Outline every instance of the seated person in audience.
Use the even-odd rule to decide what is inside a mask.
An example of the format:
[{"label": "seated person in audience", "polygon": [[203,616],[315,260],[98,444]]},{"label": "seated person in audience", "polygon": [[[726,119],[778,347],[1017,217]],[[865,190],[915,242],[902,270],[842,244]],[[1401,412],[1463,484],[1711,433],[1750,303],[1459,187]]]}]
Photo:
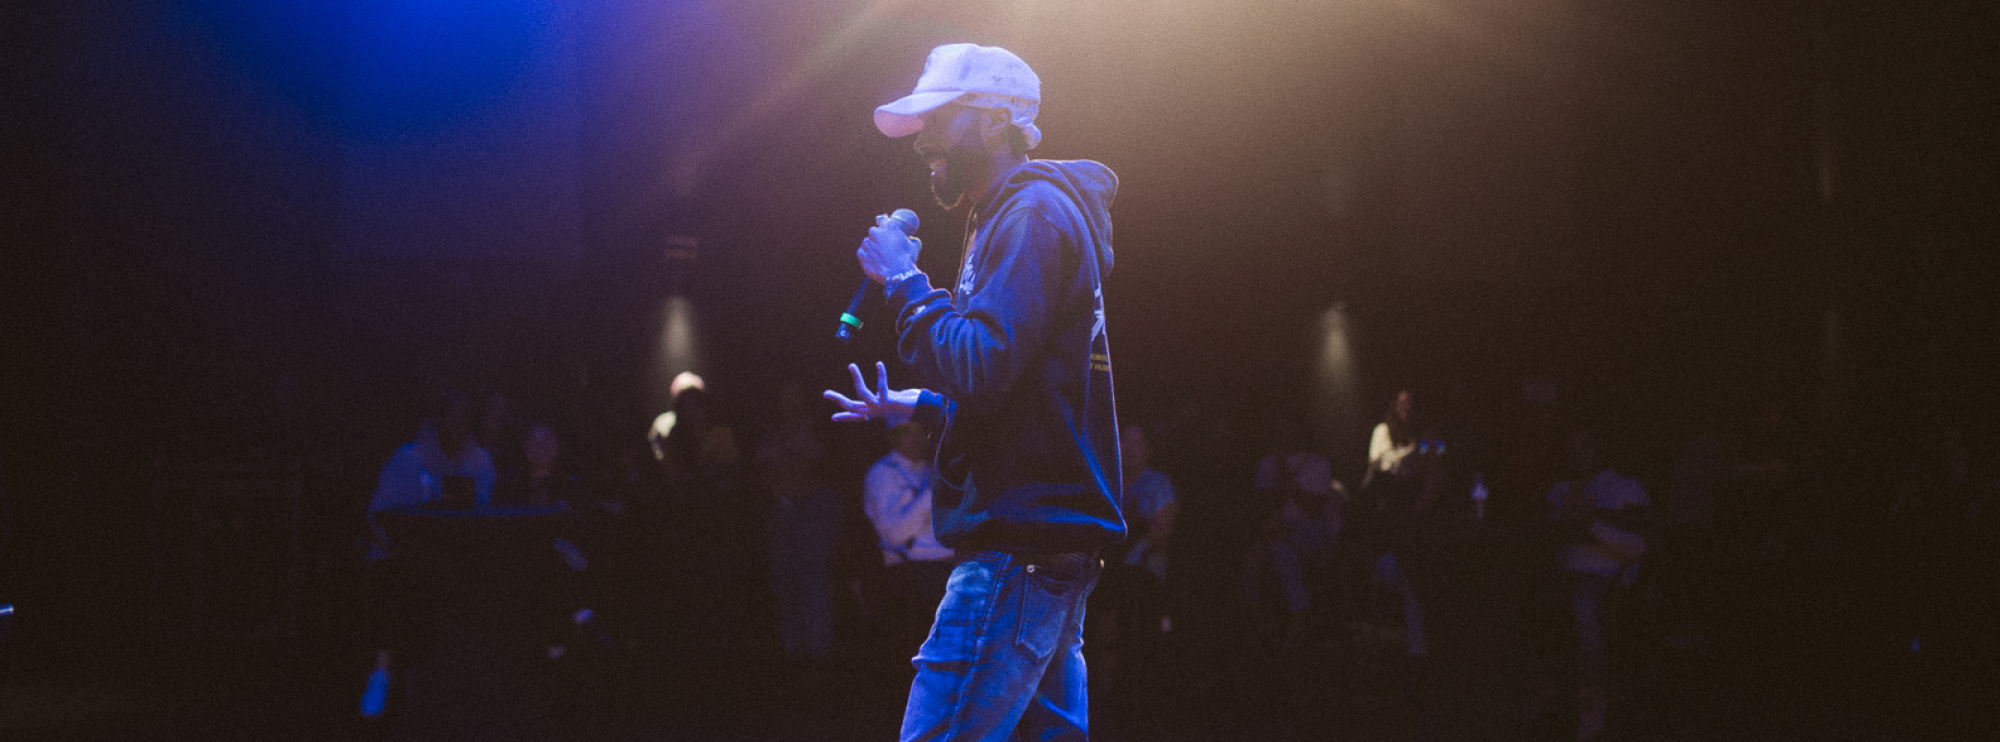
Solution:
[{"label": "seated person in audience", "polygon": [[523,464],[522,468],[503,472],[492,499],[493,504],[514,507],[543,507],[566,504],[581,494],[580,480],[574,475],[557,473],[557,461],[562,449],[552,426],[546,423],[535,423],[528,427],[522,437],[518,459]]},{"label": "seated person in audience", "polygon": [[1179,506],[1172,481],[1162,472],[1150,467],[1152,446],[1142,425],[1126,425],[1119,438],[1124,487],[1121,506],[1128,528],[1127,541],[1104,551],[1107,568],[1094,596],[1100,609],[1089,616],[1103,642],[1114,644],[1135,634],[1162,633],[1172,630],[1166,590],[1169,550]]},{"label": "seated person in audience", "polygon": [[1303,640],[1304,618],[1312,603],[1305,579],[1307,567],[1323,567],[1331,557],[1339,535],[1345,490],[1336,488],[1327,458],[1310,450],[1310,431],[1302,421],[1288,421],[1279,429],[1275,451],[1262,459],[1256,468],[1254,489],[1277,506],[1249,553],[1245,578],[1245,602],[1259,602],[1261,582],[1267,565],[1276,575],[1285,599],[1286,619],[1283,644],[1296,647]]},{"label": "seated person in audience", "polygon": [[[1421,440],[1414,428],[1414,395],[1408,389],[1397,391],[1381,423],[1374,427],[1368,452],[1368,463],[1355,512],[1351,540],[1364,558],[1373,583],[1387,590],[1401,605],[1403,629],[1401,638],[1406,656],[1417,659],[1429,655],[1423,612],[1412,570],[1417,554],[1419,525],[1444,483],[1442,442]],[[1363,634],[1378,633],[1369,622],[1362,622]],[[1394,630],[1383,629],[1377,635],[1392,638]]]},{"label": "seated person in audience", "polygon": [[397,625],[407,603],[407,589],[388,537],[374,518],[376,513],[392,508],[422,507],[458,499],[458,490],[464,489],[464,506],[482,506],[489,503],[497,477],[490,455],[472,439],[471,401],[463,394],[452,390],[440,396],[432,415],[425,420],[416,439],[396,450],[381,471],[368,510],[370,535],[364,591],[371,634],[377,645],[375,665],[367,680],[360,712],[370,718],[382,713],[389,689],[392,647],[402,641],[403,628]]},{"label": "seated person in audience", "polygon": [[767,525],[769,577],[776,604],[781,644],[788,659],[808,663],[827,658],[832,651],[834,621],[832,587],[833,556],[838,539],[842,501],[821,475],[830,455],[813,428],[818,399],[799,381],[787,381],[779,391],[779,423],[760,437],[753,460],[756,475],[770,503]]},{"label": "seated person in audience", "polygon": [[[584,546],[591,543],[583,525],[572,520],[549,545],[560,565],[536,591],[537,614],[545,618],[549,638],[548,657],[553,660],[567,655],[570,644],[584,635],[609,643],[591,622],[595,614],[586,604],[588,558]],[[530,424],[522,435],[518,458],[525,468],[503,473],[491,502],[498,507],[543,508],[557,507],[566,509],[586,505],[583,501],[586,493],[577,475],[558,473],[561,444],[552,426],[544,421]]]},{"label": "seated person in audience", "polygon": [[1618,588],[1629,586],[1635,578],[1640,557],[1647,552],[1647,540],[1643,532],[1650,503],[1647,491],[1640,482],[1617,472],[1604,455],[1600,439],[1593,431],[1583,430],[1572,435],[1569,444],[1573,477],[1555,485],[1549,494],[1550,516],[1558,535],[1557,564],[1562,573],[1574,626],[1579,713],[1577,739],[1595,739],[1603,730],[1607,709],[1604,676],[1605,655],[1603,609],[1609,595]]},{"label": "seated person in audience", "polygon": [[733,492],[741,469],[741,459],[732,427],[720,418],[706,389],[698,383],[691,383],[675,394],[672,413],[658,418],[649,436],[655,457],[670,498],[693,504],[713,504],[713,500]]},{"label": "seated person in audience", "polygon": [[473,500],[466,505],[483,506],[489,503],[498,476],[491,455],[473,439],[469,398],[458,392],[449,392],[441,396],[435,414],[422,426],[416,439],[395,451],[382,470],[368,510],[371,514],[388,508],[421,506],[445,501],[448,480],[463,477],[471,480]]},{"label": "seated person in audience", "polygon": [[884,569],[875,592],[876,611],[888,625],[886,633],[894,653],[905,660],[922,645],[933,615],[944,596],[953,565],[954,550],[940,544],[934,532],[932,516],[933,471],[931,462],[933,446],[928,432],[920,423],[906,422],[889,429],[893,449],[870,468],[864,481],[864,511],[878,535]]}]

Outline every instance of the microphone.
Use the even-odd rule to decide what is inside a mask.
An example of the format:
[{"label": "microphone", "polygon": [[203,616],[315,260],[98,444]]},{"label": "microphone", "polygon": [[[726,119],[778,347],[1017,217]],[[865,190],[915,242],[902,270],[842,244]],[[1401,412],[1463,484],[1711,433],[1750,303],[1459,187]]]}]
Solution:
[{"label": "microphone", "polygon": [[[843,343],[851,342],[854,331],[860,328],[863,324],[858,315],[864,300],[868,295],[872,281],[864,277],[847,307],[840,317],[840,323],[836,332],[836,338]],[[899,208],[887,216],[891,224],[900,224],[902,233],[906,236],[913,235],[920,227],[920,219],[916,213],[906,208]]]}]

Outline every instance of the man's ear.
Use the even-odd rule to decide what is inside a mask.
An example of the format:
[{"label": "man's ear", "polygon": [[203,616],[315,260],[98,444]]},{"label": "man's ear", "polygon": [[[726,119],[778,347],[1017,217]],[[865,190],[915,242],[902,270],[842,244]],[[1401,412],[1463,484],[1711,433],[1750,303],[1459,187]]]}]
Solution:
[{"label": "man's ear", "polygon": [[1000,107],[985,108],[986,115],[982,131],[989,141],[1005,141],[1007,127],[1012,124],[1010,110]]}]

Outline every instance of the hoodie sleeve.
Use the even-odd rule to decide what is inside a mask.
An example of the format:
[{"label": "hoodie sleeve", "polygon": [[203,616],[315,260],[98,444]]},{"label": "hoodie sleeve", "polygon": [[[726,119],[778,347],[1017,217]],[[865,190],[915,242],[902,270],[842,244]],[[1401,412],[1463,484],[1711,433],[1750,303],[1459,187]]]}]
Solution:
[{"label": "hoodie sleeve", "polygon": [[899,355],[924,385],[968,409],[990,409],[1000,404],[1046,342],[1054,310],[1063,305],[1062,292],[1069,272],[1062,269],[1064,235],[1034,208],[1001,215],[977,260],[968,296],[962,308],[954,307],[949,292],[932,288],[921,274],[891,287],[891,298],[902,307],[898,317]]}]

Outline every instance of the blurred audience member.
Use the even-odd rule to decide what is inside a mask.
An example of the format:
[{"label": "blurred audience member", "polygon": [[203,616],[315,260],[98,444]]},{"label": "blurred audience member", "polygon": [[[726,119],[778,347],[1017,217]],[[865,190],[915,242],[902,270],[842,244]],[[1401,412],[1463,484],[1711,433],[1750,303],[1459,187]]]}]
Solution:
[{"label": "blurred audience member", "polygon": [[1619,474],[1605,455],[1601,441],[1593,431],[1583,430],[1570,437],[1571,478],[1558,483],[1549,494],[1550,517],[1558,533],[1556,560],[1568,590],[1577,661],[1578,710],[1577,739],[1593,739],[1602,733],[1608,705],[1605,684],[1604,610],[1609,596],[1617,589],[1630,586],[1637,575],[1638,562],[1649,546],[1644,531],[1650,501],[1646,489],[1636,480]]},{"label": "blurred audience member", "polygon": [[768,616],[769,534],[761,520],[770,513],[763,498],[749,496],[735,436],[706,387],[690,386],[681,390],[674,402],[675,421],[665,436],[654,441],[664,499],[658,509],[649,509],[649,537],[655,541],[644,556],[651,594],[646,608],[661,647],[721,676],[745,670],[726,647],[714,645],[711,638]]},{"label": "blurred audience member", "polygon": [[1412,425],[1414,398],[1412,392],[1403,389],[1396,394],[1387,415],[1373,430],[1368,453],[1368,464],[1361,486],[1364,491],[1372,488],[1378,478],[1386,477],[1392,479],[1401,477],[1405,459],[1416,451],[1417,443]]},{"label": "blurred audience member", "polygon": [[1171,631],[1167,586],[1170,546],[1179,506],[1171,479],[1151,465],[1151,448],[1145,427],[1135,424],[1126,426],[1119,437],[1124,486],[1121,507],[1129,531],[1125,543],[1107,549],[1104,555],[1109,566],[1094,594],[1099,609],[1091,615],[1105,643],[1116,644],[1120,639]]},{"label": "blurred audience member", "polygon": [[[1371,439],[1363,488],[1353,510],[1355,552],[1362,555],[1373,582],[1391,593],[1401,603],[1404,651],[1410,657],[1427,657],[1428,649],[1421,604],[1411,576],[1417,524],[1437,495],[1444,479],[1442,442],[1420,441],[1414,430],[1414,394],[1403,389],[1394,396],[1382,422],[1376,426]],[[1363,632],[1368,633],[1371,622],[1363,621]]]},{"label": "blurred audience member", "polygon": [[367,551],[366,600],[371,639],[377,643],[376,661],[366,683],[360,711],[364,716],[375,717],[383,711],[390,686],[392,651],[404,642],[405,628],[400,625],[408,603],[406,579],[393,557],[393,547],[374,515],[389,508],[410,508],[437,505],[462,507],[485,506],[490,500],[497,476],[489,453],[473,440],[469,397],[454,391],[441,395],[433,412],[420,427],[417,439],[399,448],[384,466],[369,505],[370,542]]},{"label": "blurred audience member", "polygon": [[[469,398],[458,392],[450,392],[441,397],[434,415],[425,420],[416,439],[398,449],[382,469],[369,508],[371,513],[388,508],[439,504],[462,507],[488,504],[498,476],[491,455],[472,436]],[[470,481],[470,502],[447,501],[462,495],[450,481],[462,478]],[[385,546],[377,528],[378,544]]]},{"label": "blurred audience member", "polygon": [[908,422],[890,428],[892,450],[869,469],[864,482],[864,512],[877,531],[884,569],[878,583],[871,609],[885,624],[892,651],[903,657],[914,653],[924,639],[933,615],[944,596],[953,565],[954,551],[938,543],[932,520],[933,468],[931,462],[933,445],[927,430],[920,424]]},{"label": "blurred audience member", "polygon": [[720,495],[731,488],[740,473],[740,458],[733,429],[717,421],[707,390],[698,385],[690,385],[675,396],[674,409],[664,431],[657,424],[652,433],[653,451],[669,490],[669,494],[687,502],[701,502]]},{"label": "blurred audience member", "polygon": [[520,441],[524,431],[518,426],[514,416],[510,399],[502,392],[496,389],[487,393],[482,402],[476,440],[488,449],[494,460],[497,469],[502,472],[514,471],[524,468],[521,448],[514,444]]},{"label": "blurred audience member", "polygon": [[[589,584],[592,554],[602,546],[602,538],[594,538],[589,525],[572,519],[549,545],[560,567],[541,573],[546,579],[538,585],[531,599],[546,628],[549,659],[563,658],[580,638],[588,636],[599,643],[610,643],[592,622],[596,613],[591,607],[605,591]],[[503,472],[491,504],[501,507],[578,509],[586,505],[587,492],[578,476],[562,471],[559,465],[563,449],[552,424],[537,421],[528,425],[520,436],[518,460],[523,468]]]},{"label": "blurred audience member", "polygon": [[1254,489],[1276,508],[1262,528],[1261,536],[1251,545],[1244,582],[1246,602],[1253,605],[1260,601],[1261,586],[1266,569],[1274,572],[1284,597],[1286,616],[1283,644],[1297,647],[1304,639],[1306,613],[1312,605],[1307,583],[1307,568],[1323,568],[1329,563],[1341,529],[1341,509],[1345,503],[1345,491],[1334,484],[1328,459],[1311,450],[1310,429],[1301,421],[1291,420],[1280,425],[1272,451],[1260,460],[1255,471]]},{"label": "blurred audience member", "polygon": [[1168,559],[1174,524],[1179,508],[1173,484],[1165,474],[1152,467],[1151,447],[1144,427],[1134,424],[1126,427],[1121,436],[1121,455],[1125,476],[1122,509],[1130,528],[1122,561],[1122,565],[1142,569],[1156,580],[1163,582],[1167,579]]},{"label": "blurred audience member", "polygon": [[573,501],[582,495],[582,487],[578,477],[567,472],[557,473],[557,462],[563,450],[551,424],[538,422],[530,425],[520,437],[519,453],[513,457],[521,463],[519,468],[503,469],[493,497],[493,504],[520,507],[541,507],[562,504],[575,505]]},{"label": "blurred audience member", "polygon": [[786,382],[780,393],[780,419],[777,427],[762,436],[753,461],[773,507],[769,523],[770,577],[777,606],[781,641],[786,655],[794,659],[823,659],[830,654],[833,637],[832,590],[832,556],[838,533],[841,505],[838,495],[820,476],[829,456],[813,429],[815,399],[797,382]]}]

